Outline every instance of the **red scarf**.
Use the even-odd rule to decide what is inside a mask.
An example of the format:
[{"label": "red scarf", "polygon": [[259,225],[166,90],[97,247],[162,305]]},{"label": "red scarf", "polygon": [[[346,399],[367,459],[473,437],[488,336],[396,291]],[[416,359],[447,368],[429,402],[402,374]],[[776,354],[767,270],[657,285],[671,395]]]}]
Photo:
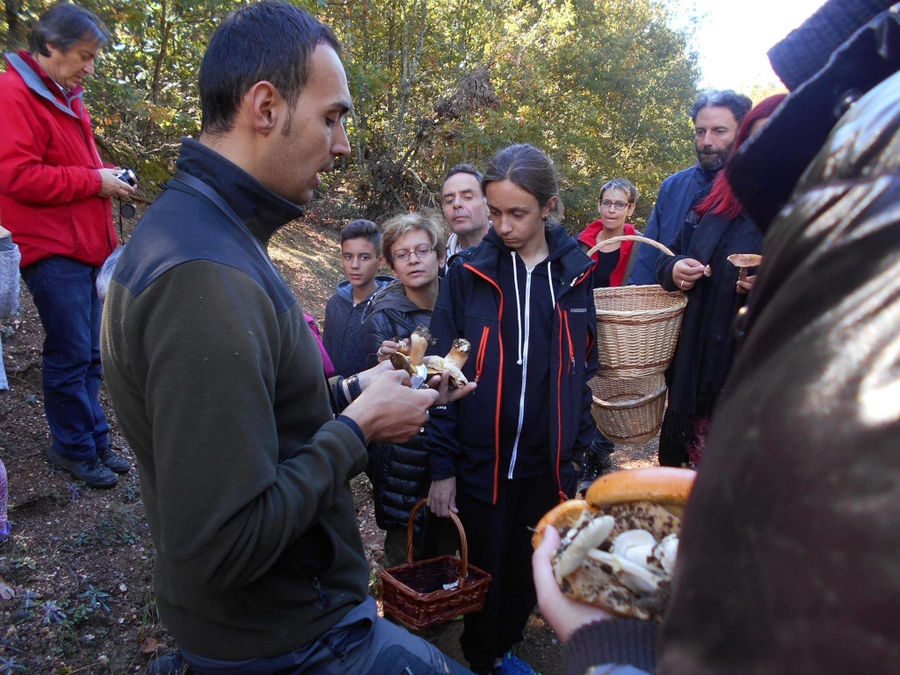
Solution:
[{"label": "red scarf", "polygon": [[[610,277],[610,286],[621,286],[625,280],[624,277],[628,264],[633,246],[635,242],[631,241],[624,241],[620,243],[619,256],[619,260]],[[593,248],[597,243],[597,235],[602,229],[602,220],[596,220],[587,226],[587,228],[577,237],[578,241],[586,244],[589,248]],[[636,231],[633,225],[629,223],[624,223],[624,235],[634,235]],[[599,258],[599,253],[595,251],[592,255],[593,261],[597,262]]]}]

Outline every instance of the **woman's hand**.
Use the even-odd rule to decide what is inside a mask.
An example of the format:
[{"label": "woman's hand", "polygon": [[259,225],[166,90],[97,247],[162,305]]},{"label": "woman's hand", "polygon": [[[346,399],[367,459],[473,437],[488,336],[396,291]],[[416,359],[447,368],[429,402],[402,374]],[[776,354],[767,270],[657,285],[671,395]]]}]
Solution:
[{"label": "woman's hand", "polygon": [[538,604],[542,614],[563,642],[567,642],[577,629],[584,625],[597,621],[609,619],[613,616],[601,609],[588,604],[571,599],[564,595],[557,584],[551,562],[551,558],[560,541],[558,532],[555,527],[547,527],[544,531],[542,543],[534,552],[532,558],[533,579],[537,595]]},{"label": "woman's hand", "polygon": [[398,342],[390,340],[384,340],[377,351],[376,355],[379,363],[389,359],[391,355],[399,350],[403,346],[409,343],[408,339],[404,339]]},{"label": "woman's hand", "polygon": [[704,270],[706,266],[698,260],[691,258],[683,258],[675,263],[672,272],[672,277],[674,285],[680,289],[686,291],[691,289],[698,279],[704,276]]},{"label": "woman's hand", "polygon": [[434,514],[440,517],[449,517],[449,512],[459,513],[455,503],[456,487],[456,477],[451,477],[446,479],[432,481],[427,500],[427,505]]}]

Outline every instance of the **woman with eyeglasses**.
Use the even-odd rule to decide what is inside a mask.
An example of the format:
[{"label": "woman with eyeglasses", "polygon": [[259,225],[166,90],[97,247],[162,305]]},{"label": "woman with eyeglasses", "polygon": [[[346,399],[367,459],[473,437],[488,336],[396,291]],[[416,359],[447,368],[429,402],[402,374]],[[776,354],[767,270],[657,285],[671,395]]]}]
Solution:
[{"label": "woman with eyeglasses", "polygon": [[461,642],[463,654],[475,673],[514,671],[517,659],[506,652],[523,637],[523,630],[536,601],[530,570],[531,530],[546,510],[577,491],[577,465],[592,438],[591,397],[587,382],[596,370],[595,318],[590,279],[591,262],[556,219],[559,208],[558,185],[553,160],[532,145],[513,145],[496,153],[481,180],[493,225],[479,245],[455,256],[445,278],[431,324],[438,354],[447,353],[454,338],[465,337],[472,346],[463,373],[479,384],[473,393],[454,403],[432,409],[425,433],[433,469],[428,505],[440,517],[456,510],[466,529],[470,562],[493,576],[483,610],[465,615]]},{"label": "woman with eyeglasses", "polygon": [[[726,168],[715,178],[710,192],[684,223],[672,248],[675,255],[659,257],[656,269],[659,282],[668,291],[682,290],[690,297],[682,322],[677,348],[667,372],[668,402],[659,440],[659,460],[661,465],[678,466],[698,466],[703,454],[710,419],[732,363],[736,346],[734,323],[739,310],[744,305],[756,279],[755,274],[741,281],[738,269],[726,259],[733,254],[759,254],[762,247],[762,233],[744,212],[728,181]],[[731,156],[751,137],[774,112],[786,95],[780,94],[763,100],[747,114],[739,129]]]},{"label": "woman with eyeglasses", "polygon": [[[590,224],[578,237],[579,246],[586,252],[605,240],[624,235],[635,235],[635,227],[626,221],[633,215],[638,197],[638,189],[626,178],[613,178],[601,187],[598,208],[601,217]],[[629,264],[632,255],[634,241],[616,242],[593,253],[592,288],[620,286],[627,281]],[[579,479],[579,491],[584,491],[597,477],[611,470],[611,455],[615,448],[614,444],[596,428],[593,442],[582,457]]]},{"label": "woman with eyeglasses", "polygon": [[[598,208],[601,218],[588,225],[578,237],[579,244],[585,252],[604,240],[624,235],[635,235],[635,227],[627,221],[633,215],[638,197],[638,190],[631,182],[624,178],[614,178],[601,186]],[[592,273],[593,288],[622,285],[627,279],[626,274],[634,242],[628,241],[612,244],[591,255],[595,263]]]},{"label": "woman with eyeglasses", "polygon": [[[393,216],[382,225],[382,254],[396,278],[372,295],[363,313],[363,346],[366,369],[390,357],[418,326],[429,326],[439,289],[438,271],[444,263],[446,251],[446,236],[441,223],[436,217],[416,212]],[[373,485],[376,521],[379,527],[386,531],[384,563],[387,568],[405,562],[408,517],[415,503],[426,495],[430,477],[428,453],[421,447],[421,436],[400,445],[384,442],[370,444],[367,473]],[[439,519],[432,518],[436,525],[429,524],[427,536],[423,536],[421,524],[417,529],[416,541],[417,557],[427,553],[433,555],[456,550],[456,535],[452,523]],[[444,531],[450,532],[447,548],[442,545]],[[423,508],[419,517],[426,518]]]}]

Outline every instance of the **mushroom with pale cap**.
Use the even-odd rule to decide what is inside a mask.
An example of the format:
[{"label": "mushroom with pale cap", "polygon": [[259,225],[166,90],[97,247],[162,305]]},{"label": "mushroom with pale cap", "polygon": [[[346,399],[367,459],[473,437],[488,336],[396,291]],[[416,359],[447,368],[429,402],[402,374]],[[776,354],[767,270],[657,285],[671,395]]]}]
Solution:
[{"label": "mushroom with pale cap", "polygon": [[[747,270],[758,266],[762,263],[763,257],[757,254],[733,254],[726,257],[727,261],[731,263],[739,269],[738,281],[742,281],[746,279],[747,275]],[[747,293],[745,289],[738,287],[738,293],[742,294]]]}]

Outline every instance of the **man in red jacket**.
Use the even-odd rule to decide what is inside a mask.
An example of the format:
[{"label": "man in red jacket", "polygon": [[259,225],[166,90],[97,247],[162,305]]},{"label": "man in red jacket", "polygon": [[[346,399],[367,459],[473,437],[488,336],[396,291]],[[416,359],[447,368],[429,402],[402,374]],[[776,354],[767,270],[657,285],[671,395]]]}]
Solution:
[{"label": "man in red jacket", "polygon": [[94,72],[94,60],[110,36],[96,15],[72,3],[53,6],[39,19],[30,36],[28,50],[5,54],[9,67],[0,77],[0,119],[4,119],[4,132],[0,138],[0,216],[21,251],[21,274],[32,294],[46,333],[42,361],[45,411],[53,439],[46,459],[96,488],[114,487],[118,473],[128,472],[130,463],[109,449],[108,424],[97,397],[102,377],[99,346],[101,306],[94,283],[100,268],[117,243],[112,223],[110,198],[128,196],[135,188],[118,178],[120,168],[103,166],[97,151],[88,114],[82,100],[82,81]]}]

